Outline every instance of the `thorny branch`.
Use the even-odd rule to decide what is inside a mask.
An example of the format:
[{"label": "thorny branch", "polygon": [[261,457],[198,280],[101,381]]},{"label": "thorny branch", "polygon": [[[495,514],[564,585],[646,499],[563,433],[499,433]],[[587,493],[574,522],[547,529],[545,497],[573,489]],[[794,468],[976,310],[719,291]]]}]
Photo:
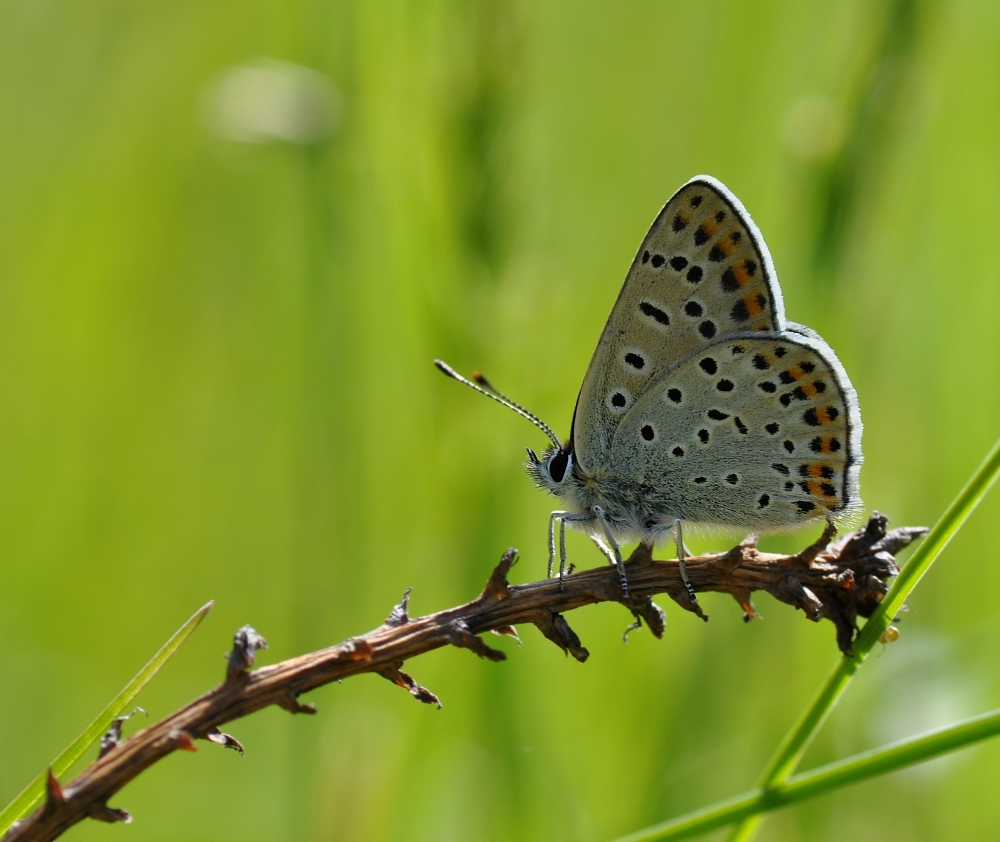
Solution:
[{"label": "thorny branch", "polygon": [[[589,654],[564,617],[565,611],[600,602],[620,602],[634,615],[636,628],[644,621],[658,639],[664,634],[665,614],[651,599],[660,592],[707,620],[688,596],[675,561],[654,561],[648,547],[640,546],[626,563],[630,595],[623,597],[617,569],[609,565],[568,575],[562,583],[551,579],[518,586],[508,585],[507,574],[516,560],[516,550],[507,550],[478,597],[467,604],[419,618],[408,617],[407,593],[380,627],[335,646],[251,671],[256,650],[266,648],[266,641],[248,625],[237,631],[224,683],[162,720],[121,741],[121,721],[103,739],[100,757],[64,787],[50,773],[45,804],[7,833],[2,842],[51,840],[86,817],[112,822],[132,820],[127,812],[107,806],[109,798],[151,765],[177,749],[195,751],[195,740],[204,739],[243,752],[239,741],[219,730],[222,725],[274,704],[294,713],[316,713],[315,707],[299,702],[300,695],[328,683],[362,673],[376,673],[404,688],[419,701],[440,706],[438,698],[401,669],[406,660],[451,644],[493,661],[505,660],[505,654],[487,645],[479,635],[488,632],[517,636],[515,625],[532,623],[551,641],[582,663]],[[826,617],[836,625],[838,647],[847,654],[855,637],[857,616],[869,617],[887,591],[886,580],[898,572],[894,554],[927,532],[920,527],[886,531],[887,518],[875,513],[862,530],[832,543],[836,530],[830,526],[817,542],[793,557],[758,553],[754,537],[727,552],[686,559],[689,577],[695,591],[729,593],[739,603],[747,621],[757,616],[750,600],[752,591],[765,590],[778,600],[803,610],[814,622]]]}]

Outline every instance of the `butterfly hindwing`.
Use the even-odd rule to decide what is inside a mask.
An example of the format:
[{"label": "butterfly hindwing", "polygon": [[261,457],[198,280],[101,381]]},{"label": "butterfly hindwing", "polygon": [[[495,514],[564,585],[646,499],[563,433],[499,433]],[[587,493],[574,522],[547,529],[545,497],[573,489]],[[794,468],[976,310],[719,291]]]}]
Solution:
[{"label": "butterfly hindwing", "polygon": [[612,440],[620,422],[644,392],[648,383],[668,367],[700,348],[716,343],[731,334],[752,331],[780,332],[784,327],[783,305],[772,262],[761,235],[742,205],[722,184],[709,176],[699,176],[685,184],[665,205],[650,228],[634,260],[592,358],[578,398],[572,435],[575,456],[586,471],[597,471],[609,461]]},{"label": "butterfly hindwing", "polygon": [[648,486],[653,509],[687,521],[741,526],[754,531],[782,529],[826,515],[850,515],[860,504],[858,488],[861,424],[856,395],[834,352],[813,332],[792,325],[783,333],[738,334],[703,347],[657,375],[621,419],[611,444],[611,468],[617,475],[632,477],[637,485]]}]

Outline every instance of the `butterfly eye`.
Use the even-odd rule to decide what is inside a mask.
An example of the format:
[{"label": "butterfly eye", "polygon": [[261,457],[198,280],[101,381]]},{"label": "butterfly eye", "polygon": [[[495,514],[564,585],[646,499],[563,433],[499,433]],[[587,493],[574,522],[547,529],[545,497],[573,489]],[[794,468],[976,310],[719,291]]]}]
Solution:
[{"label": "butterfly eye", "polygon": [[548,466],[549,475],[554,482],[561,483],[563,479],[568,465],[569,457],[565,451],[560,450],[550,460]]}]

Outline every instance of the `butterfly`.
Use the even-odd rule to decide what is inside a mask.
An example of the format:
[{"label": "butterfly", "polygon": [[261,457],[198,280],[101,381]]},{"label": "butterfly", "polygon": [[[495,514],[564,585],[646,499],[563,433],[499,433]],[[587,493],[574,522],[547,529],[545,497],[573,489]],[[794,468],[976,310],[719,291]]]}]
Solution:
[{"label": "butterfly", "polygon": [[552,512],[549,524],[549,571],[551,576],[559,527],[560,577],[565,569],[565,525],[585,531],[620,570],[623,594],[629,593],[619,544],[636,540],[650,547],[671,536],[677,541],[682,577],[694,602],[683,561],[682,524],[764,533],[782,531],[820,520],[847,521],[861,508],[859,485],[862,425],[856,392],[833,349],[813,330],[787,321],[774,265],[760,232],[739,200],[719,180],[703,175],[691,179],[672,196],[654,220],[633,261],[593,355],[578,396],[569,439],[562,442],[548,425],[500,392],[478,374],[472,383],[439,360],[438,369],[528,418],[548,436],[552,444],[539,455],[528,449],[527,471],[536,484],[562,500],[563,508]]}]

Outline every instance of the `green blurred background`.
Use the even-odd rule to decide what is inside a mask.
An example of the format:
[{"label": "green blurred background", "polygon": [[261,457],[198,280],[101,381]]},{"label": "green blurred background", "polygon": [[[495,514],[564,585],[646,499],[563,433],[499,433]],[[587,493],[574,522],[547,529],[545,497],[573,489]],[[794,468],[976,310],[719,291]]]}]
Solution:
[{"label": "green blurred background", "polygon": [[[489,377],[564,433],[590,353],[647,224],[680,183],[702,171],[723,179],[753,213],[775,258],[790,318],[816,327],[840,354],[859,392],[865,424],[864,502],[902,524],[932,523],[1000,431],[1000,295],[994,251],[1000,219],[1000,7],[994,2],[630,2],[161,2],[9,0],[0,9],[0,801],[5,803],[77,734],[176,627],[211,597],[217,608],[139,700],[157,718],[221,680],[232,632],[250,622],[270,640],[269,663],[377,626],[409,585],[417,615],[473,598],[505,547],[521,548],[518,582],[544,575],[547,514],[552,506],[523,476],[524,447],[546,444],[524,421],[440,377],[434,356]],[[764,621],[745,626],[733,601],[707,595],[708,625],[670,604],[664,641],[642,632],[620,642],[630,616],[614,605],[581,610],[570,619],[593,656],[582,666],[528,629],[500,666],[459,651],[437,651],[407,666],[445,702],[439,712],[370,675],[312,693],[315,718],[269,710],[233,725],[247,758],[210,746],[169,757],[113,799],[137,817],[129,830],[91,823],[70,831],[75,840],[603,840],[746,789],[837,657],[832,628],[759,596]],[[1000,570],[988,528],[1000,515],[994,493],[915,593],[898,642],[870,661],[809,752],[807,767],[999,706]],[[765,825],[764,840],[994,839],[1000,826],[1000,745],[993,743],[778,813]],[[588,567],[603,559],[576,535],[571,558]],[[765,548],[797,549],[813,535],[766,540]]]}]

